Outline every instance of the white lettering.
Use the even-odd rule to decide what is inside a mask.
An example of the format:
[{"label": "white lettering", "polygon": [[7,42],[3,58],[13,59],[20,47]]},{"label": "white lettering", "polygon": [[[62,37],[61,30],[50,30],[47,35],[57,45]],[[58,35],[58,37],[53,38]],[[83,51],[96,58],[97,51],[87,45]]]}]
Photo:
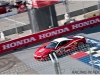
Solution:
[{"label": "white lettering", "polygon": [[58,31],[59,35],[61,33],[63,33],[63,29],[59,29]]},{"label": "white lettering", "polygon": [[97,19],[92,20],[81,23],[73,25],[72,24],[72,29],[75,29],[83,27],[89,25],[94,24],[100,22],[100,19],[97,18]]},{"label": "white lettering", "polygon": [[17,45],[16,42],[12,42],[10,45],[10,47],[15,47]]},{"label": "white lettering", "polygon": [[45,35],[46,34],[41,34],[43,35],[39,35],[39,39],[46,38]]},{"label": "white lettering", "polygon": [[79,27],[83,27],[84,25],[85,24],[81,23],[77,26]]},{"label": "white lettering", "polygon": [[7,45],[3,45],[3,50],[10,48],[9,44],[5,44]]},{"label": "white lettering", "polygon": [[97,22],[94,20],[90,20],[90,24],[93,24]]},{"label": "white lettering", "polygon": [[22,45],[23,44],[22,39],[21,41],[17,41],[16,44],[18,45]]},{"label": "white lettering", "polygon": [[55,35],[57,35],[57,31],[53,31],[51,32],[52,36]]},{"label": "white lettering", "polygon": [[49,33],[48,33],[44,36],[49,37],[53,34]]},{"label": "white lettering", "polygon": [[100,22],[100,19],[97,18],[96,21],[99,22]]},{"label": "white lettering", "polygon": [[29,39],[24,39],[23,42],[25,44],[29,42]]},{"label": "white lettering", "polygon": [[30,42],[35,41],[37,40],[33,37],[31,37],[29,41]]},{"label": "white lettering", "polygon": [[84,27],[85,26],[89,25],[89,21],[85,22],[83,22]]},{"label": "white lettering", "polygon": [[70,31],[70,29],[66,27],[67,28],[60,29],[53,31],[43,34],[39,35],[39,39],[43,39],[44,38],[53,36],[59,34],[66,32],[66,31]]},{"label": "white lettering", "polygon": [[18,46],[31,42],[35,41],[37,40],[33,37],[31,37],[26,39],[25,39],[14,42],[13,42],[9,44],[3,45],[2,48],[3,46],[3,50],[4,50]]},{"label": "white lettering", "polygon": [[63,32],[70,31],[67,27],[65,28],[64,28]]},{"label": "white lettering", "polygon": [[80,24],[74,24],[76,25],[72,25],[72,29],[77,29],[79,25]]}]

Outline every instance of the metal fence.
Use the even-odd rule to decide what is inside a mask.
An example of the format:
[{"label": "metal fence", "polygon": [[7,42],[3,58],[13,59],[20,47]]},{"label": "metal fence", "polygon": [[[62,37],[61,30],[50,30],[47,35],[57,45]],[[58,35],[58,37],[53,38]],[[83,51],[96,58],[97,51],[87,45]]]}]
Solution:
[{"label": "metal fence", "polygon": [[31,34],[30,25],[28,24],[30,24],[28,16],[26,11],[25,13],[23,13],[12,16],[0,19],[0,31],[2,31],[4,33],[5,37],[5,38],[10,39],[14,39],[25,36],[28,34],[28,35]]},{"label": "metal fence", "polygon": [[[100,44],[94,43],[90,44],[92,43],[87,43],[86,45],[82,46],[81,45],[78,49],[74,49],[67,53],[65,53],[59,56],[54,56],[57,54],[53,53],[48,56],[52,55],[51,56],[50,59],[52,60],[37,61],[37,60],[30,62],[26,63],[22,63],[18,64],[17,65],[12,62],[13,61],[8,62],[6,58],[7,63],[6,61],[7,65],[9,62],[9,68],[3,67],[3,65],[0,71],[0,74],[100,74],[99,70],[100,68],[100,67],[94,66],[98,63],[99,65],[99,61],[95,62],[96,58],[95,60],[93,56],[93,52],[94,50],[98,50],[97,48],[93,49],[93,48],[98,46],[99,45],[100,47]],[[89,62],[90,64],[85,63],[82,61],[80,63],[81,58],[79,59],[73,58],[73,55],[77,54],[78,52],[81,53],[81,52],[88,53],[89,53],[88,58],[82,58],[82,60],[87,61],[91,61]],[[84,55],[80,55],[79,53],[79,57],[82,56]],[[0,60],[3,61],[3,60],[4,59]]]},{"label": "metal fence", "polygon": [[[93,58],[93,53],[94,55],[97,50],[99,53],[99,49],[93,49],[93,48],[97,47],[98,44],[100,47],[100,43],[96,43],[95,42],[93,43],[88,43],[86,46],[82,47],[78,48],[80,49],[73,50],[70,52],[66,53],[62,55],[57,58],[59,60],[55,61],[54,59],[55,63],[50,60],[48,61],[38,61],[33,59],[33,54],[34,47],[33,47],[28,50],[28,48],[26,48],[27,52],[26,52],[27,54],[25,56],[24,52],[26,50],[20,49],[24,51],[20,51],[19,50],[18,55],[16,51],[15,55],[13,52],[12,54],[17,57],[18,56],[20,57],[16,59],[19,59],[20,59],[21,62],[17,64],[17,62],[15,63],[14,61],[15,59],[11,60],[10,59],[12,58],[6,59],[1,59],[3,63],[0,62],[0,74],[54,74],[58,73],[65,74],[91,74],[95,73],[100,74],[99,69],[100,71],[100,68],[99,63],[100,65],[99,57],[97,60],[94,56]],[[6,31],[10,29],[10,32],[15,31],[13,35],[9,35],[8,37],[9,31],[7,34],[6,38],[9,39],[13,39],[17,38],[31,34],[31,31],[29,27],[27,30],[27,25],[29,25],[30,24],[29,19],[27,13],[27,12],[20,14],[4,18],[0,19],[0,31]],[[60,5],[58,3],[56,6],[57,15],[64,14],[65,14],[66,10],[62,11],[60,10],[59,12],[58,8],[63,9],[64,7],[63,3],[61,3],[61,7],[57,7]],[[79,52],[81,55],[81,50],[82,51],[84,56],[84,53],[88,54],[88,56],[83,58],[77,59],[79,58],[72,57]],[[69,7],[70,8],[69,12],[70,10],[70,12],[75,9],[70,9],[72,8],[74,8],[70,6],[79,2],[73,2],[75,3],[71,3]],[[61,25],[66,21],[59,21],[59,25]],[[24,27],[25,29],[22,28],[20,29],[21,26],[26,26]],[[30,57],[30,59],[28,58],[27,60],[27,56],[30,56]],[[28,52],[29,52],[31,53],[28,54]],[[19,56],[24,55],[21,57]],[[92,1],[91,5],[93,3]],[[96,1],[95,5],[97,3]],[[86,6],[85,4],[84,8]],[[26,57],[26,59],[23,58]],[[82,9],[82,4],[81,7]],[[39,47],[35,48],[36,49]],[[23,54],[20,53],[22,52]],[[30,55],[32,55],[32,58],[31,56]],[[4,65],[6,66],[1,66]],[[81,56],[80,54],[79,56]],[[98,56],[97,54],[96,56]],[[22,61],[23,59],[23,63]],[[14,30],[11,30],[12,29]],[[92,51],[91,49],[92,48]],[[28,61],[30,62],[27,62]]]},{"label": "metal fence", "polygon": [[[27,12],[19,14],[13,16],[2,18],[0,20],[0,31],[3,31],[6,38],[9,39],[13,39],[18,38],[24,36],[25,36],[32,33],[30,29],[31,29],[29,18]],[[57,15],[58,16],[61,18],[62,16],[61,17],[58,15],[66,14],[67,11],[67,13],[70,12],[77,10],[86,8],[90,6],[96,5],[99,3],[96,1],[91,2],[87,1],[83,1],[83,5],[82,6],[82,1],[71,1],[69,0],[67,4],[68,7],[67,8],[65,4],[64,6],[64,3],[55,4],[55,7]],[[66,15],[64,20],[64,17],[62,20],[58,20],[58,22],[59,26],[63,25],[66,21]],[[84,19],[83,16],[84,15],[80,16],[71,17],[72,19],[79,20]],[[76,5],[77,5],[80,4],[80,7],[76,7]],[[72,15],[70,14],[69,14],[70,16]],[[11,0],[7,0],[9,1]]]}]

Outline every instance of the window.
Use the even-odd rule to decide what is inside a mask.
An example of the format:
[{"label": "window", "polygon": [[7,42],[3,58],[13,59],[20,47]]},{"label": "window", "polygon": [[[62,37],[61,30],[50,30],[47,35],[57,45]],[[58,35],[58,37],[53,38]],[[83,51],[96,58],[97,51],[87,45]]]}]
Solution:
[{"label": "window", "polygon": [[46,48],[55,48],[57,46],[58,42],[52,42],[45,47]]},{"label": "window", "polygon": [[62,46],[68,43],[68,41],[64,41],[60,42],[58,46]]}]

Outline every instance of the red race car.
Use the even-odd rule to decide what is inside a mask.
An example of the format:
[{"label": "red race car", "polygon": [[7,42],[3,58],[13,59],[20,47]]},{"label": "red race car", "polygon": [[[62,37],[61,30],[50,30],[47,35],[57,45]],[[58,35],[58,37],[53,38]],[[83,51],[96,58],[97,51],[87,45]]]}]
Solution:
[{"label": "red race car", "polygon": [[53,52],[55,52],[57,56],[59,56],[72,51],[75,50],[81,46],[84,46],[86,43],[86,39],[82,36],[70,36],[67,38],[68,37],[63,37],[52,40],[54,41],[48,42],[46,43],[36,50],[34,54],[34,58],[37,60],[48,60],[49,58],[49,54]]}]

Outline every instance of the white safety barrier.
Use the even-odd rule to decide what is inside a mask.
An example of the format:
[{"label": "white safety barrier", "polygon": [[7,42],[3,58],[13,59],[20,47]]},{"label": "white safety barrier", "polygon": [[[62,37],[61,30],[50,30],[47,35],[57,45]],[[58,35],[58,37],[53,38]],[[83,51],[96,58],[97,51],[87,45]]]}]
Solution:
[{"label": "white safety barrier", "polygon": [[1,30],[0,35],[1,40],[5,40],[5,37],[3,32]]}]

